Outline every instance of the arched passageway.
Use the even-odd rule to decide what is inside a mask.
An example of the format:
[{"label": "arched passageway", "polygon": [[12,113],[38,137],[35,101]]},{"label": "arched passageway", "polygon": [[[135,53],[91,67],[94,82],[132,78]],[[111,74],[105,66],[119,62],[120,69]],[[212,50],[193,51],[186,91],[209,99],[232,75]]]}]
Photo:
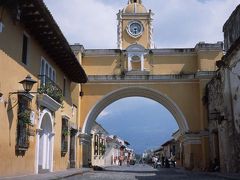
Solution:
[{"label": "arched passageway", "polygon": [[103,110],[105,108],[112,103],[118,100],[123,98],[136,96],[148,98],[158,102],[168,109],[176,120],[180,129],[181,134],[182,133],[190,131],[189,130],[189,126],[187,121],[182,112],[175,102],[170,98],[166,95],[158,91],[149,88],[141,87],[129,87],[125,88],[122,88],[114,91],[106,95],[99,101],[98,101],[88,114],[84,122],[82,133],[86,134],[90,134],[91,129],[94,121],[95,121],[97,117]]}]

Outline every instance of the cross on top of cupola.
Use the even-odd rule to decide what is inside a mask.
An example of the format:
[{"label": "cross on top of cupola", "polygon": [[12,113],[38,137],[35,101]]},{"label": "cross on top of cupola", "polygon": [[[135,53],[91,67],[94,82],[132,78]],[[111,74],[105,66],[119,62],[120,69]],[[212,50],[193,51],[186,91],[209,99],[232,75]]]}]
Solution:
[{"label": "cross on top of cupola", "polygon": [[128,3],[129,4],[135,3],[142,4],[142,0],[129,0]]}]

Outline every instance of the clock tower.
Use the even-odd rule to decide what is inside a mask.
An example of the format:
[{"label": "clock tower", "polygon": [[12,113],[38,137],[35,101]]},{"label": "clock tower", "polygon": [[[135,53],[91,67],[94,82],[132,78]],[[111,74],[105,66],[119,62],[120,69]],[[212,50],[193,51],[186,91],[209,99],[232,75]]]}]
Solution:
[{"label": "clock tower", "polygon": [[117,14],[118,20],[118,48],[123,50],[127,49],[130,45],[137,44],[141,46],[146,49],[150,49],[153,48],[153,44],[152,35],[153,31],[152,24],[152,14],[151,10],[147,11],[147,9],[143,6],[142,1],[143,0],[129,0],[128,5]]}]

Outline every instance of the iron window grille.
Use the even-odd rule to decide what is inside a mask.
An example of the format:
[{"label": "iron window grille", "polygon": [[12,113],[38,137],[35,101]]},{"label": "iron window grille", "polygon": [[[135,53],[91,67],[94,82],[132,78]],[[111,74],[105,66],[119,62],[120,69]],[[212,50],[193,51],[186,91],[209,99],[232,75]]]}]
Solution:
[{"label": "iron window grille", "polygon": [[29,107],[30,107],[30,100],[26,97],[23,95],[18,95],[18,115],[17,128],[16,145],[16,150],[19,151],[26,151],[29,147],[29,129],[31,125],[30,116],[31,111]]},{"label": "iron window grille", "polygon": [[64,118],[62,118],[62,129],[61,144],[61,151],[62,155],[65,155],[68,151],[68,141],[69,131],[68,124],[68,120]]},{"label": "iron window grille", "polygon": [[99,138],[98,140],[98,135],[94,135],[94,155],[99,155],[99,150],[98,145],[99,147],[98,143],[99,144],[98,142]]},{"label": "iron window grille", "polygon": [[61,88],[52,80],[47,76],[45,75],[39,75],[40,83],[40,89],[39,87],[38,91],[41,95],[42,93],[46,94],[56,101],[61,104],[63,100],[63,94]]}]

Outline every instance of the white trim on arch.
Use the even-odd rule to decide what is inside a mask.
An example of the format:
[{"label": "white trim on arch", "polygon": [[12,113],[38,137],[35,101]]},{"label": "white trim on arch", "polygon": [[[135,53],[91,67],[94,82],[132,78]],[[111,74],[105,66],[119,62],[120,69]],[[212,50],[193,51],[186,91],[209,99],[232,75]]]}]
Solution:
[{"label": "white trim on arch", "polygon": [[184,115],[180,109],[174,101],[169,97],[167,95],[153,89],[148,88],[141,86],[134,86],[132,87],[122,88],[114,91],[110,93],[105,96],[95,104],[89,112],[84,122],[83,128],[82,130],[82,134],[90,134],[90,133],[93,123],[104,108],[108,106],[110,104],[118,100],[123,98],[128,97],[138,96],[148,98],[154,100],[158,102],[167,108],[172,114],[176,120],[179,126],[179,129],[181,133],[187,132],[189,131],[189,127],[186,119]]},{"label": "white trim on arch", "polygon": [[51,161],[50,168],[50,172],[54,171],[53,170],[53,159],[54,143],[54,134],[55,136],[54,129],[54,119],[51,113],[48,109],[45,109],[42,111],[39,110],[39,119],[36,131],[37,135],[36,136],[36,141],[35,158],[35,173],[38,174],[39,155],[39,148],[40,138],[40,134],[38,134],[42,131],[41,127],[42,121],[46,114],[47,115],[49,116],[51,121],[52,131],[50,135],[51,137],[51,143],[50,141],[51,149],[51,156],[50,163]]}]

